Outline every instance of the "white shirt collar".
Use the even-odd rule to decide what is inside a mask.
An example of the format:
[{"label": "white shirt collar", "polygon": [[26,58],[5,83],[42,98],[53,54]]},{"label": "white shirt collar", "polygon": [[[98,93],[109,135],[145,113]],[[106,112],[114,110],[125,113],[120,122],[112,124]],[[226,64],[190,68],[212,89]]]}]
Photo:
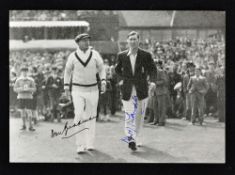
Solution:
[{"label": "white shirt collar", "polygon": [[131,53],[131,50],[129,48],[127,55],[128,56],[132,55],[136,56],[138,52],[138,49],[136,53],[136,54]]}]

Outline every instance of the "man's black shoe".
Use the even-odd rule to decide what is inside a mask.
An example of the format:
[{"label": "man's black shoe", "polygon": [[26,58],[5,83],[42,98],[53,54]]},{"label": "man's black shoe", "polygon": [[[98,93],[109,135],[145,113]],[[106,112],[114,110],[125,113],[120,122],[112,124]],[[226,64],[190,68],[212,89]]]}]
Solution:
[{"label": "man's black shoe", "polygon": [[128,137],[129,144],[128,145],[129,148],[134,151],[137,150],[135,141],[132,137]]},{"label": "man's black shoe", "polygon": [[134,151],[136,151],[137,150],[136,145],[137,144],[133,141],[132,141],[130,142],[129,143],[129,148]]},{"label": "man's black shoe", "polygon": [[26,130],[26,126],[24,124],[20,130]]},{"label": "man's black shoe", "polygon": [[30,126],[29,131],[35,131],[35,130],[32,126],[31,128]]}]

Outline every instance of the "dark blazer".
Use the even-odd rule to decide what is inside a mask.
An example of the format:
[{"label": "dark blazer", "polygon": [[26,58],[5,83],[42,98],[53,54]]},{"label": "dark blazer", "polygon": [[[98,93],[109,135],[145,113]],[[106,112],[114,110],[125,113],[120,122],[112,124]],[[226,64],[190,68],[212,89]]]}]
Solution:
[{"label": "dark blazer", "polygon": [[148,97],[148,87],[147,78],[148,74],[150,77],[150,81],[154,81],[154,74],[156,74],[156,68],[154,62],[150,53],[139,48],[137,52],[134,75],[133,76],[132,69],[130,59],[128,55],[128,50],[122,52],[118,54],[118,58],[117,63],[115,67],[115,70],[120,79],[123,80],[123,84],[121,87],[122,99],[125,100],[129,100],[131,96],[132,89],[132,85],[134,85],[136,89],[138,99],[141,100],[147,97]]}]

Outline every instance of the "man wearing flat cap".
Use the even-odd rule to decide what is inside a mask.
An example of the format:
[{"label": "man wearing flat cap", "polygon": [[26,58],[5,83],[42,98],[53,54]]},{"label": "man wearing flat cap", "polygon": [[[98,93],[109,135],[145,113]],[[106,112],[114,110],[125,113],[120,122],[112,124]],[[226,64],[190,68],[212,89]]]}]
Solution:
[{"label": "man wearing flat cap", "polygon": [[152,77],[156,72],[156,68],[154,62],[150,53],[139,48],[139,33],[133,31],[128,34],[127,38],[128,46],[129,44],[129,49],[122,52],[118,54],[118,60],[116,65],[115,70],[117,74],[121,80],[118,84],[121,86],[122,100],[125,112],[125,125],[124,129],[126,136],[122,140],[128,143],[129,148],[134,151],[136,150],[136,143],[137,141],[137,146],[141,146],[141,130],[143,127],[144,118],[146,105],[148,94],[148,87],[147,76],[150,76],[150,79],[153,83]]},{"label": "man wearing flat cap", "polygon": [[[71,81],[72,83],[72,91],[71,93],[74,106],[74,111],[75,115],[74,120],[74,124],[78,124],[79,122],[82,123],[74,128],[75,132],[79,132],[76,136],[77,153],[81,153],[86,150],[91,151],[94,149],[95,129],[97,110],[99,92],[98,89],[98,85],[96,75],[98,73],[101,80],[101,91],[105,92],[106,80],[106,74],[104,65],[103,60],[99,53],[93,49],[89,46],[89,42],[90,36],[85,33],[76,36],[75,41],[78,47],[76,51],[72,52],[69,56],[65,67],[64,78],[64,86],[65,92],[69,98],[70,94],[69,87]],[[81,132],[78,131],[84,130]],[[86,122],[82,121],[86,120]]]}]

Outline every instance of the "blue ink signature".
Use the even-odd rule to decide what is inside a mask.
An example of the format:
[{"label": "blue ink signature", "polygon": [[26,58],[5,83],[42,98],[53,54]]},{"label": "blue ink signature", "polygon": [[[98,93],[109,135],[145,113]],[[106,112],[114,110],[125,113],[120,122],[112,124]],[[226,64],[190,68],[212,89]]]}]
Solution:
[{"label": "blue ink signature", "polygon": [[129,136],[126,136],[120,139],[123,141],[127,143],[129,143],[130,142],[129,137],[133,138],[134,131],[135,133],[136,131],[129,127],[125,127],[128,129],[128,134],[131,136],[127,137]]},{"label": "blue ink signature", "polygon": [[133,96],[132,98],[134,101],[133,105],[134,103],[134,109],[133,113],[129,114],[130,113],[126,112],[125,113],[128,118],[124,120],[134,120],[137,112],[137,106],[138,108],[137,100],[137,96]]},{"label": "blue ink signature", "polygon": [[[126,117],[125,121],[128,121],[129,126],[131,126],[135,127],[135,119],[137,111],[138,104],[137,103],[137,98],[138,100],[137,96],[133,96],[132,99],[134,100],[133,105],[134,105],[134,109],[133,113],[129,114],[130,113],[126,112],[125,111]],[[133,129],[129,127],[126,127],[126,128],[128,131],[128,135],[131,135],[129,136],[130,137],[126,136],[120,139],[123,141],[127,143],[129,143],[130,140],[127,138],[132,137],[133,137],[133,136],[136,131]]]},{"label": "blue ink signature", "polygon": [[[133,100],[134,110],[130,115],[127,111],[126,113],[125,111],[126,117],[125,121],[127,121],[129,126],[131,126],[135,128],[135,119],[137,112],[138,103],[137,102],[138,99],[137,96],[133,96],[132,98]],[[137,132],[133,129],[129,127],[125,127],[128,131],[128,135],[131,135],[128,137],[129,136],[126,136],[120,139],[123,141],[127,143],[129,143],[130,142],[129,137],[130,137],[134,138],[133,137],[134,133],[135,133]],[[141,111],[141,115],[143,115],[145,111],[145,104],[144,102],[144,106],[142,110]]]}]

